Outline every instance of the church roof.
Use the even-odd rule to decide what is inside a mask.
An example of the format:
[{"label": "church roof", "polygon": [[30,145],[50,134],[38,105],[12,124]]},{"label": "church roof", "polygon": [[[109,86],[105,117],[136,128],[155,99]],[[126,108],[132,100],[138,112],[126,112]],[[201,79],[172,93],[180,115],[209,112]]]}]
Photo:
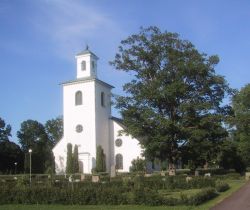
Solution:
[{"label": "church roof", "polygon": [[118,124],[123,128],[125,128],[125,126],[122,119],[115,117],[112,116],[110,119],[114,121]]},{"label": "church roof", "polygon": [[82,51],[75,56],[77,56],[89,54],[93,55],[96,59],[99,59],[98,56],[97,56],[91,51],[89,49],[88,44],[85,49],[85,50]]},{"label": "church roof", "polygon": [[115,87],[101,80],[95,78],[89,77],[85,77],[87,78],[79,78],[81,79],[72,80],[61,83],[61,85],[67,85],[79,83],[83,83],[91,81],[95,81],[99,83],[108,87],[109,88],[113,88]]}]

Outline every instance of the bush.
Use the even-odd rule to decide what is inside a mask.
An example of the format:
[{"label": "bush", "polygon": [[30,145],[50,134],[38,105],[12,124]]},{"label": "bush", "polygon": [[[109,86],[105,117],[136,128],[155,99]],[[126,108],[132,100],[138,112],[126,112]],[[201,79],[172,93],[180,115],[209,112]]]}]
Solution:
[{"label": "bush", "polygon": [[150,190],[149,188],[138,188],[140,189],[135,189],[133,193],[133,204],[137,204],[141,205],[141,204],[154,206],[159,205],[161,205],[166,202],[164,202],[164,198],[157,193],[157,191]]},{"label": "bush", "polygon": [[229,189],[230,188],[228,184],[222,181],[218,180],[217,179],[215,187],[217,192],[223,192]]},{"label": "bush", "polygon": [[228,173],[228,170],[226,170],[222,168],[210,168],[208,169],[196,169],[196,171],[199,171],[199,175],[203,175],[202,176],[207,173],[210,173],[212,175],[224,175]]},{"label": "bush", "polygon": [[222,180],[226,179],[229,179],[238,180],[242,177],[241,176],[240,174],[235,172],[230,172],[232,173],[229,173],[225,175],[215,176],[217,179],[224,179]]},{"label": "bush", "polygon": [[[196,195],[190,197],[187,195],[181,195],[180,198],[168,197],[164,197],[157,191],[161,189],[169,190],[174,189],[186,189],[215,187],[218,192],[225,190],[228,185],[221,181],[215,182],[215,178],[195,177],[187,182],[185,176],[158,176],[146,177],[138,175],[133,177],[127,176],[121,177],[123,176],[116,177],[109,180],[109,176],[102,174],[100,183],[94,183],[88,181],[73,183],[68,182],[68,179],[63,176],[55,176],[61,181],[57,182],[50,181],[39,183],[33,181],[31,188],[27,179],[19,179],[14,182],[5,182],[0,185],[0,204],[65,204],[69,205],[73,204],[82,205],[89,205],[106,204],[110,205],[129,204],[162,205],[175,205],[182,204],[197,205],[214,196],[212,188],[202,190]],[[80,175],[76,175],[77,178]]]},{"label": "bush", "polygon": [[131,165],[130,170],[132,172],[141,172],[145,171],[146,165],[146,161],[144,159],[136,158],[138,159],[133,159],[131,163],[132,163],[132,167]]},{"label": "bush", "polygon": [[207,189],[203,189],[198,193],[189,197],[188,200],[184,200],[188,203],[186,204],[193,205],[198,205],[213,198],[217,196],[218,194],[216,193],[214,188],[205,188]]}]

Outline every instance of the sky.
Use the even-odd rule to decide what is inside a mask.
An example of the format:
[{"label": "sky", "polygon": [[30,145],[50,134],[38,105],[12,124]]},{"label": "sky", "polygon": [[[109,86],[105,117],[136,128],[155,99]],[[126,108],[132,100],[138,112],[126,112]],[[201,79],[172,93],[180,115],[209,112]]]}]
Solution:
[{"label": "sky", "polygon": [[[250,0],[188,0],[129,0],[125,1],[109,0],[8,0],[0,0],[0,117],[4,119],[6,123],[12,125],[12,140],[17,142],[16,132],[20,129],[21,122],[30,119],[43,123],[62,114],[62,88],[59,83],[76,78],[76,64],[75,55],[89,45],[90,50],[100,58],[98,62],[98,78],[114,86],[113,94],[123,94],[122,85],[131,79],[131,75],[114,69],[108,62],[113,60],[121,40],[126,39],[129,35],[138,33],[140,27],[157,26],[163,31],[180,33],[180,38],[191,41],[199,51],[212,55],[217,54],[220,58],[220,62],[215,69],[217,73],[224,76],[232,88],[240,89],[250,81]],[[113,116],[119,116],[118,111],[113,109]]]}]

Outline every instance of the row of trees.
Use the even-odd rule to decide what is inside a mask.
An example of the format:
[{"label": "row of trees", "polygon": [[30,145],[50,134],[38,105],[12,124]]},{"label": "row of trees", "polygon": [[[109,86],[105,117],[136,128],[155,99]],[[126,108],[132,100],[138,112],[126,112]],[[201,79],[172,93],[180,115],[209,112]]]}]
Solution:
[{"label": "row of trees", "polygon": [[[239,92],[230,88],[225,78],[215,72],[215,68],[219,61],[218,55],[209,56],[204,53],[200,53],[190,41],[180,39],[179,35],[175,33],[163,32],[157,27],[141,28],[139,33],[130,36],[121,42],[119,50],[111,64],[118,70],[129,72],[134,76],[132,80],[124,85],[125,96],[118,96],[116,106],[119,110],[126,126],[125,133],[129,133],[138,139],[145,150],[145,157],[150,160],[158,159],[169,163],[169,168],[174,169],[177,160],[181,159],[193,169],[205,165],[219,163],[226,167],[227,153],[234,151],[230,167],[242,164],[249,166],[250,162],[249,154],[250,150],[249,128],[250,112],[250,93],[248,85]],[[225,104],[224,98],[232,98],[232,104]]]},{"label": "row of trees", "polygon": [[[211,165],[219,165],[225,168],[234,168],[241,172],[246,166],[250,166],[250,83],[238,91],[230,88],[224,77],[216,73],[215,68],[220,59],[215,55],[209,56],[204,53],[200,53],[190,41],[180,39],[179,35],[175,33],[163,32],[157,27],[150,27],[145,29],[141,29],[139,33],[130,36],[121,42],[119,50],[111,64],[118,70],[132,73],[133,79],[122,87],[127,95],[116,97],[116,106],[120,111],[125,127],[124,132],[130,134],[139,140],[141,145],[144,149],[144,154],[147,160],[158,160],[169,163],[169,168],[175,169],[175,165],[180,158],[190,169]],[[0,149],[1,161],[0,170],[6,170],[9,164],[21,160],[24,153],[25,170],[28,170],[28,149],[32,148],[34,172],[43,173],[49,170],[53,170],[53,163],[52,148],[62,136],[62,119],[58,118],[47,122],[43,125],[37,121],[29,120],[23,122],[17,136],[21,147],[9,141],[11,127],[0,118]],[[96,170],[104,171],[105,163],[100,159],[106,159],[103,150],[97,148],[98,157]],[[225,99],[230,99],[232,103],[225,103]]]},{"label": "row of trees", "polygon": [[63,134],[63,128],[62,119],[63,118],[59,117],[55,119],[49,120],[43,125],[43,124],[33,120],[28,120],[21,123],[21,127],[17,134],[19,145],[15,144],[14,142],[10,141],[11,135],[11,125],[6,125],[4,120],[0,118],[0,171],[3,173],[28,172],[30,167],[29,162],[30,157],[28,151],[32,148],[32,173],[50,173],[54,171],[54,159],[52,149],[56,143],[60,140]]}]

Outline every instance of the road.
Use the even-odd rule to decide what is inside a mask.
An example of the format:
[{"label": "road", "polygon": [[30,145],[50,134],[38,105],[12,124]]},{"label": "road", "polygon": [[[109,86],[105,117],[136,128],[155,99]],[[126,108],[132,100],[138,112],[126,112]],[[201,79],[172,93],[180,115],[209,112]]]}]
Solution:
[{"label": "road", "polygon": [[249,182],[246,184],[241,188],[230,196],[225,199],[214,207],[209,210],[250,210],[250,182]]}]

